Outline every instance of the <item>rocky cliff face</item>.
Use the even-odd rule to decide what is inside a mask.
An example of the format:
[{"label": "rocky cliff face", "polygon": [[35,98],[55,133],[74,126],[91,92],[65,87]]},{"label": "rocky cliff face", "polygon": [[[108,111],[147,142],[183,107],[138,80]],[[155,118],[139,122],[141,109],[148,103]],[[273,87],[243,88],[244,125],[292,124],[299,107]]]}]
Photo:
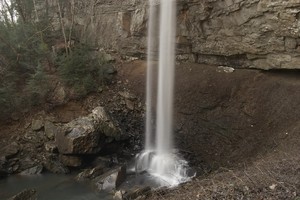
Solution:
[{"label": "rocky cliff face", "polygon": [[[284,1],[280,0],[178,0],[178,14],[177,35],[178,59],[193,61],[199,63],[204,63],[226,65],[237,67],[268,69],[280,68],[293,69],[300,69],[300,0],[294,0]],[[113,50],[123,55],[141,57],[145,57],[148,10],[147,1],[131,0],[95,0],[93,1],[83,1],[76,3],[74,26],[77,34],[81,39],[101,48],[108,50]],[[68,26],[71,23],[67,14],[65,18]],[[66,11],[68,7],[66,3]]]}]

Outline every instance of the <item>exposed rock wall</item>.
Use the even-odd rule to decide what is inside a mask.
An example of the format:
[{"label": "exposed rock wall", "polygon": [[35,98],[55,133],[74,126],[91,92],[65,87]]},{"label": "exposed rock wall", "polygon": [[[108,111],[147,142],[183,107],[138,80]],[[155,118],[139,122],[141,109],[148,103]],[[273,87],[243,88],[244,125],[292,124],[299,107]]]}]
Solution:
[{"label": "exposed rock wall", "polygon": [[[190,0],[178,0],[178,13],[177,36],[178,59],[194,61],[200,63],[227,65],[238,67],[256,68],[265,69],[277,68],[300,69],[300,37],[300,0]],[[95,0],[93,1],[77,1],[75,12],[75,21],[74,26],[78,37],[94,45],[107,50],[113,50],[123,55],[141,57],[145,57],[148,10],[147,1],[135,0]],[[70,17],[65,15],[66,25],[70,25]],[[65,6],[65,12],[69,8],[67,0]]]}]

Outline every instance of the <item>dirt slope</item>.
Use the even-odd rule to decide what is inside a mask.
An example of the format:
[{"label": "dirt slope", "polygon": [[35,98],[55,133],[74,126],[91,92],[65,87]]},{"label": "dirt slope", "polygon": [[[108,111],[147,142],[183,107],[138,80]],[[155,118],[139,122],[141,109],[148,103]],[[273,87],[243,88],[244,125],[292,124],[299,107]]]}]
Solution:
[{"label": "dirt slope", "polygon": [[[158,194],[154,195],[152,199],[236,199],[295,199],[300,192],[300,154],[300,71],[269,71],[247,70],[236,70],[232,73],[227,73],[214,66],[208,66],[193,64],[181,64],[176,70],[175,119],[174,127],[176,134],[176,141],[180,150],[185,153],[190,162],[198,171],[199,177],[195,180],[166,195]],[[145,86],[145,63],[139,61],[134,63],[128,63],[123,66],[122,76],[128,80],[131,91],[143,97]]]}]

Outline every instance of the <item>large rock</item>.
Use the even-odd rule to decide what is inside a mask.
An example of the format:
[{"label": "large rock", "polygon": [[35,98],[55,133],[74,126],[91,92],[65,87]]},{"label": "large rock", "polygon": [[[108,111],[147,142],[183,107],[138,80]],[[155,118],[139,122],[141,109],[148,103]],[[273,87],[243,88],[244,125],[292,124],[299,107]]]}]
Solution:
[{"label": "large rock", "polygon": [[[177,17],[177,45],[178,59],[213,64],[224,65],[228,65],[236,67],[251,67],[263,69],[284,68],[293,69],[300,68],[299,46],[300,42],[299,20],[300,6],[300,1],[293,0],[289,1],[273,0],[177,0],[178,4]],[[113,1],[104,1],[96,5],[90,1],[81,2],[76,5],[82,9],[76,9],[74,25],[81,40],[108,50],[114,50],[125,56],[138,57],[145,57],[146,49],[148,10],[148,1],[124,0],[117,0]],[[48,5],[53,7],[53,12],[48,12],[52,15],[54,24],[58,28],[60,27],[59,20],[56,14],[57,8],[56,3],[49,3]],[[65,14],[66,26],[71,25],[72,16]],[[41,4],[40,9],[45,10]]]},{"label": "large rock", "polygon": [[98,190],[111,191],[116,189],[125,181],[126,177],[126,168],[125,166],[121,166],[114,169],[98,177],[93,180],[98,189]]},{"label": "large rock", "polygon": [[36,175],[41,174],[43,170],[43,166],[42,165],[39,165],[35,166],[31,168],[25,170],[20,173],[20,175],[27,175],[25,176],[32,175]]},{"label": "large rock", "polygon": [[121,130],[115,126],[112,120],[105,111],[103,107],[98,107],[93,110],[91,114],[85,117],[81,117],[72,121],[64,126],[61,130],[56,136],[56,142],[60,153],[65,154],[94,154],[99,152],[103,146],[105,142],[105,138],[108,137],[119,140],[121,136]]},{"label": "large rock", "polygon": [[97,177],[98,177],[104,173],[104,168],[101,166],[97,166],[97,167],[90,169],[86,169],[84,170],[76,176],[76,180],[81,181],[87,180],[91,180]]}]

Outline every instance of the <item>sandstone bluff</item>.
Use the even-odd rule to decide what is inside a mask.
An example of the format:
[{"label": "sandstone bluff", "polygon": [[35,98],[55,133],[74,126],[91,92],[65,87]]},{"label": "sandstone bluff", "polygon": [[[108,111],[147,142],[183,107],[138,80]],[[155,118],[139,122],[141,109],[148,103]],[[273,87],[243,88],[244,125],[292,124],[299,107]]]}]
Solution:
[{"label": "sandstone bluff", "polygon": [[[299,69],[300,63],[299,51],[300,37],[300,0],[294,0],[286,1],[276,0],[178,0],[177,18],[177,60],[190,61],[198,63],[225,65],[240,68],[275,69]],[[117,52],[125,57],[132,57],[141,58],[145,57],[146,47],[146,39],[148,15],[148,8],[147,1],[129,0],[102,0],[98,1],[88,1],[78,2],[76,6],[74,23],[76,31],[81,41],[85,41],[95,46],[103,48],[108,52]],[[71,22],[67,3],[64,8],[66,15],[65,20],[67,27]],[[39,7],[43,10],[43,4]],[[55,12],[53,18],[57,17]]]}]

